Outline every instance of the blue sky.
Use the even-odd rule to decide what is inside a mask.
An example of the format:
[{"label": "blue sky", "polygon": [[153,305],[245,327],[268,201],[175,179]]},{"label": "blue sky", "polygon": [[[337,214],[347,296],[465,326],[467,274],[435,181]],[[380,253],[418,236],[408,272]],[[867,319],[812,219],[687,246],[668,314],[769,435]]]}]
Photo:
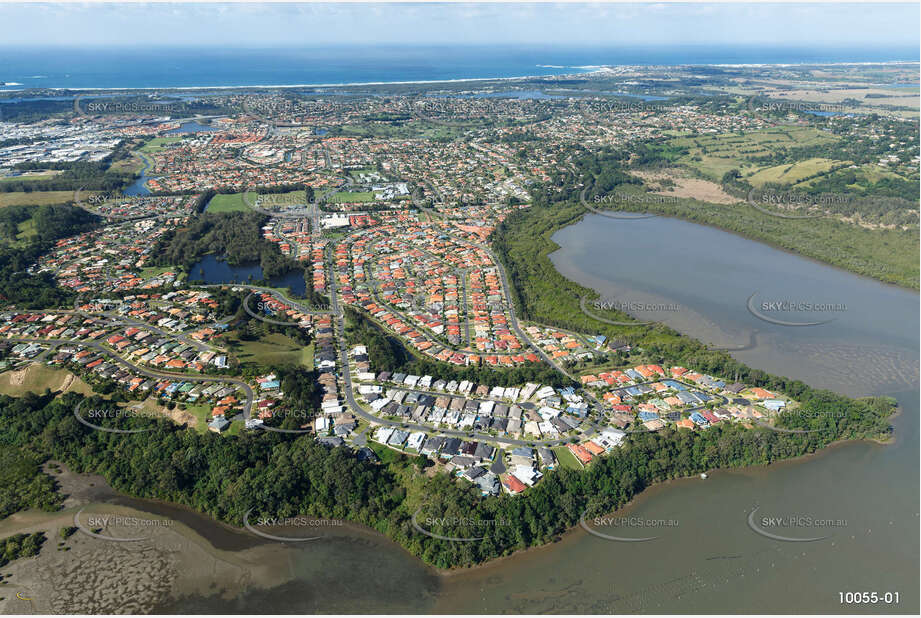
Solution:
[{"label": "blue sky", "polygon": [[919,4],[430,4],[0,4],[3,45],[140,45],[308,46],[333,44],[498,44],[623,46],[729,44],[814,47],[819,46],[889,47],[919,44]]}]

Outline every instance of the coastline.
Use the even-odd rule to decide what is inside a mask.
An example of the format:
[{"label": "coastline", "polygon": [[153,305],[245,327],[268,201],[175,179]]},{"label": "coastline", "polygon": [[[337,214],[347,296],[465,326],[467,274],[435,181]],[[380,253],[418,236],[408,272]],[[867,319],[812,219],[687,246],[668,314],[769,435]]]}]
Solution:
[{"label": "coastline", "polygon": [[[379,535],[375,530],[373,535],[384,537],[388,543],[398,546],[406,553],[411,555],[428,569],[432,569],[438,575],[452,578],[464,573],[470,573],[490,567],[511,557],[532,550],[543,550],[548,551],[560,542],[570,538],[580,538],[573,533],[573,529],[580,527],[576,524],[554,536],[547,542],[532,546],[527,548],[517,549],[508,554],[475,565],[444,569],[437,569],[411,553],[404,547],[386,535]],[[695,480],[697,473],[693,476],[676,479],[670,479],[651,484],[633,497],[614,513],[620,513],[636,507],[641,496],[652,496],[662,488],[672,486],[672,481],[682,481]],[[750,469],[767,470],[775,463],[789,462],[793,463],[804,461],[808,457],[827,451],[832,447],[848,442],[859,441],[850,439],[831,442],[814,452],[787,459],[775,461],[767,466],[756,466],[749,468],[720,468],[719,470],[728,472],[743,471]],[[182,508],[203,517],[209,516],[172,503],[162,502],[172,508]],[[574,217],[568,220],[571,222],[580,218],[583,213],[574,213]],[[567,278],[557,271],[558,276]],[[546,248],[556,244],[551,242]],[[691,339],[687,334],[681,336]]]},{"label": "coastline", "polygon": [[[130,613],[151,613],[187,598],[219,597],[229,601],[246,591],[275,589],[296,579],[292,564],[299,545],[269,541],[181,504],[132,497],[112,489],[100,475],[74,473],[61,464],[62,473],[55,475],[68,497],[60,511],[46,512],[31,509],[18,512],[0,522],[0,537],[43,531],[47,538],[38,557],[16,559],[4,568],[4,598],[0,599],[0,615],[32,613],[124,613],[127,598]],[[81,512],[80,521],[89,530],[90,516],[119,516],[166,521],[169,525],[144,527],[144,541],[123,543],[95,539],[79,529],[64,541],[58,531],[74,526],[74,516]],[[395,548],[437,576],[433,569],[387,536],[360,524],[344,521],[341,526],[319,528],[325,539],[358,539]],[[106,525],[102,535],[132,537],[131,527]],[[204,527],[210,528],[214,534],[205,533]],[[225,582],[215,588],[215,581]]]},{"label": "coastline", "polygon": [[[151,576],[140,567],[147,563],[161,569],[157,574],[170,583],[170,587],[147,589],[136,599],[137,611],[151,611],[162,604],[190,596],[232,596],[232,591],[206,588],[207,577],[188,577],[188,573],[201,572],[202,563],[211,565],[205,572],[223,571],[228,579],[245,584],[244,589],[258,588],[267,589],[284,584],[295,578],[289,567],[288,547],[254,538],[235,528],[183,505],[163,501],[132,498],[110,488],[99,475],[69,473],[65,468],[65,485],[73,494],[63,510],[52,513],[30,510],[17,513],[0,523],[4,535],[45,530],[48,538],[41,554],[35,558],[17,560],[7,567],[11,573],[8,590],[23,591],[40,610],[54,596],[48,577],[35,575],[39,569],[60,569],[64,562],[52,546],[59,538],[54,531],[71,524],[78,507],[97,511],[101,509],[128,516],[164,518],[158,504],[169,510],[181,510],[225,533],[244,536],[254,544],[242,549],[222,547],[186,521],[173,519],[170,527],[158,528],[150,543],[137,551],[126,551],[117,543],[100,543],[78,533],[66,542],[73,550],[67,562],[76,562],[84,569],[112,569],[114,564],[119,575],[119,585],[114,588],[118,596],[137,594],[134,589]],[[481,577],[484,572],[499,571],[510,561],[555,550],[562,544],[577,542],[589,533],[574,525],[546,543],[516,550],[508,554],[475,565],[445,569],[431,566],[385,535],[360,524],[344,522],[342,531],[384,543],[395,548],[444,581],[461,580],[466,576]],[[891,445],[871,439],[850,439],[835,441],[814,452],[760,466],[707,470],[710,480],[725,475],[764,475],[781,466],[800,465],[853,443],[870,442],[882,446]],[[631,498],[626,504],[605,516],[626,516],[662,492],[687,483],[704,481],[696,474],[654,483]],[[21,613],[24,609],[14,593],[0,604],[0,614]],[[78,591],[65,587],[69,595]],[[901,408],[896,408],[893,417],[901,413]],[[97,500],[110,495],[105,503]],[[36,593],[47,595],[41,601]],[[433,613],[449,613],[446,609]]]},{"label": "coastline", "polygon": [[[146,504],[152,508],[152,512],[159,516],[157,505],[162,506],[162,510],[177,510],[188,511],[190,520],[193,516],[201,522],[198,527],[191,525],[179,518],[175,519],[176,523],[184,526],[174,526],[174,531],[182,537],[182,542],[171,545],[177,549],[164,551],[184,554],[178,559],[181,568],[175,567],[176,562],[160,561],[159,557],[152,558],[150,554],[145,554],[144,560],[148,560],[173,578],[170,593],[174,594],[211,596],[215,598],[222,593],[244,596],[255,589],[260,589],[262,582],[271,591],[274,586],[281,586],[295,579],[293,566],[288,569],[286,578],[268,570],[278,568],[278,563],[291,562],[297,545],[288,543],[281,544],[252,537],[257,547],[265,547],[265,553],[248,553],[250,548],[237,549],[215,545],[207,533],[201,533],[210,523],[216,523],[214,536],[224,536],[224,530],[228,533],[240,533],[241,538],[250,536],[244,528],[237,528],[212,517],[205,512],[195,509],[204,507],[192,507],[166,501],[146,498],[136,498],[116,492],[117,496],[113,501],[102,504],[101,508],[143,514],[148,512],[141,503]],[[555,534],[543,537],[547,540],[468,566],[456,566],[448,568],[437,568],[428,563],[421,551],[417,554],[410,551],[412,545],[408,542],[397,542],[390,536],[391,532],[383,533],[363,525],[345,521],[338,533],[331,533],[329,541],[335,536],[342,535],[347,538],[374,538],[380,540],[379,546],[387,545],[399,548],[402,553],[412,557],[414,561],[432,571],[446,582],[460,581],[467,575],[474,582],[485,573],[494,577],[499,576],[504,568],[527,563],[532,556],[553,556],[553,552],[561,546],[567,546],[582,541],[584,546],[593,540],[585,536],[587,532],[577,522]],[[883,439],[876,439],[871,437],[843,438],[819,446],[815,451],[783,459],[778,459],[770,463],[743,467],[724,467],[706,471],[713,479],[722,478],[739,473],[755,478],[764,478],[784,467],[774,465],[779,464],[797,465],[812,461],[820,455],[825,458],[853,443],[870,442],[880,446],[888,446],[906,442],[905,436],[912,437],[911,432],[897,432],[893,430]],[[51,530],[42,553],[50,554],[50,559],[57,559],[56,563],[59,567],[64,557],[81,560],[98,559],[100,555],[90,553],[86,543],[79,543],[80,547],[74,546],[72,552],[66,556],[59,548],[56,552],[54,545],[61,545],[55,526],[67,526],[67,517],[76,511],[69,507],[62,511],[44,514],[41,524],[50,526]],[[660,216],[716,229],[756,242],[761,243],[788,254],[825,266],[832,266],[834,269],[898,288],[911,290],[917,293],[918,289],[882,280],[850,270],[843,266],[838,266],[775,244],[771,241],[749,236],[744,233],[722,228],[718,225],[669,214]],[[610,516],[634,514],[644,504],[668,491],[683,487],[682,483],[700,479],[696,473],[688,476],[659,480],[648,485],[611,513]],[[195,573],[197,569],[209,573],[211,578],[217,578],[216,566],[212,566],[212,559],[214,565],[228,563],[228,569],[238,566],[242,556],[252,557],[243,560],[251,563],[254,571],[261,569],[266,572],[257,576],[251,571],[225,571],[230,574],[209,590],[199,587],[190,580],[207,577],[197,574],[187,580],[182,577],[184,573]],[[131,587],[142,581],[145,576],[149,578],[149,572],[134,571],[143,567],[132,557],[110,552],[103,557],[111,563],[95,568],[122,573],[122,561],[127,561],[126,580],[130,580]],[[15,571],[18,577],[29,576],[30,571],[37,571],[44,568],[40,557],[36,559],[25,559],[13,563],[12,566],[23,571]],[[14,524],[17,516],[31,517],[39,511],[22,511],[5,520],[0,520],[0,530],[7,524]],[[555,232],[551,232],[544,243],[544,250],[540,256],[549,259],[557,244],[548,238]],[[6,613],[11,606],[15,609],[17,604],[15,594],[10,605],[9,594],[7,599],[0,598],[0,614]],[[437,613],[451,614],[450,602],[440,599],[436,603]],[[139,611],[150,611],[164,607],[157,602],[150,602],[144,597],[145,606]],[[576,215],[556,231],[576,224],[584,219],[585,213]],[[889,422],[902,415],[903,408],[897,405],[887,418]],[[577,287],[591,287],[565,276],[557,269],[557,274]],[[39,577],[31,580],[37,586],[41,585],[48,595],[47,580]],[[221,559],[221,552],[232,552],[237,563]],[[521,80],[528,78],[514,77],[512,78],[481,78],[482,81]],[[694,341],[702,341],[684,331],[678,331],[681,337]],[[132,589],[118,588],[118,593],[127,597],[134,593]],[[74,590],[69,583],[62,591],[74,594]],[[296,88],[300,86],[291,85],[265,88]],[[695,489],[686,491],[696,494],[699,490],[695,484]],[[440,82],[401,82],[405,83],[442,83]],[[399,82],[379,82],[379,84],[396,84]],[[477,80],[442,80],[464,82]],[[301,581],[308,579],[300,572]],[[97,503],[89,503],[88,506],[101,506]],[[199,550],[204,551],[206,555],[203,559]],[[146,165],[142,173],[147,171],[150,165]],[[228,590],[220,590],[229,583]],[[178,570],[178,581],[173,571]],[[258,86],[239,88],[264,88]],[[141,155],[146,164],[147,156]],[[211,509],[217,513],[223,509]],[[17,613],[25,613],[20,607]],[[510,302],[514,302],[515,298],[509,297]],[[512,290],[519,286],[513,284]],[[80,567],[86,569],[86,563]],[[256,578],[265,576],[264,580]],[[497,84],[496,89],[503,87]],[[77,538],[82,535],[78,531]],[[588,316],[596,320],[595,316]],[[908,416],[917,417],[913,414]]]},{"label": "coastline", "polygon": [[[35,86],[11,89],[0,86],[0,92],[23,92],[31,90],[101,92],[131,91],[129,92],[170,90],[181,91],[250,89],[332,88],[336,87],[445,84],[454,84],[467,82],[514,81],[542,78],[559,78],[606,73],[621,69],[630,69],[639,70],[668,67],[721,68],[765,68],[774,67],[781,68],[813,66],[818,67],[862,66],[908,66],[921,63],[920,59],[915,60],[859,61],[835,62],[769,63],[689,63],[663,64],[618,64],[573,66],[538,64],[538,68],[559,68],[577,72],[549,74],[534,74],[500,77],[480,77],[416,80],[390,80],[318,83],[276,84],[169,86],[102,87],[94,86]],[[23,86],[24,84],[10,81],[7,85]]]},{"label": "coastline", "polygon": [[[780,459],[764,466],[755,465],[738,468],[717,468],[705,471],[709,480],[728,474],[750,475],[755,474],[766,474],[779,467],[803,464],[823,456],[830,455],[833,451],[849,445],[864,442],[884,446],[891,446],[894,442],[894,437],[889,441],[882,441],[872,438],[839,439],[813,452],[786,459]],[[508,555],[502,556],[471,566],[445,569],[434,568],[438,575],[444,578],[453,578],[499,566],[510,559],[546,550],[569,540],[574,540],[588,534],[580,525],[576,524],[559,535],[557,539],[541,545],[537,545],[516,550]],[[637,494],[621,507],[608,513],[604,513],[602,517],[625,517],[645,502],[656,497],[658,493],[668,490],[677,485],[695,482],[706,482],[696,474],[690,476],[675,478],[653,484]],[[898,414],[894,413],[888,418],[892,418]]]},{"label": "coastline", "polygon": [[0,92],[21,92],[29,90],[74,91],[99,92],[179,90],[184,91],[245,89],[254,89],[327,88],[357,86],[416,85],[437,84],[449,84],[469,82],[514,81],[550,77],[565,77],[603,72],[605,68],[577,73],[497,77],[455,78],[447,79],[379,81],[324,83],[232,85],[216,86],[156,86],[134,87],[54,87],[40,86],[11,90],[4,90],[0,86]]}]

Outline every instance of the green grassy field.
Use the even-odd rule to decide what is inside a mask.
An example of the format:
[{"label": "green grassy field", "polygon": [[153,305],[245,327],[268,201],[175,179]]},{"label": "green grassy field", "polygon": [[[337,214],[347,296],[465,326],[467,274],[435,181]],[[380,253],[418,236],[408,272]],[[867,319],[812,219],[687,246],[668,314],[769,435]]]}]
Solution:
[{"label": "green grassy field", "polygon": [[177,274],[177,277],[181,276],[182,268],[171,266],[159,266],[157,267],[145,267],[140,270],[140,276],[145,279],[160,275],[165,272],[172,272]]},{"label": "green grassy field", "polygon": [[568,448],[564,446],[557,447],[552,447],[552,450],[556,456],[560,467],[576,470],[581,470],[584,468]]},{"label": "green grassy field", "polygon": [[367,446],[373,450],[380,459],[382,464],[386,465],[399,460],[405,457],[404,455],[386,446],[372,440],[368,440]]},{"label": "green grassy field", "polygon": [[[745,177],[763,173],[764,177],[749,181],[754,184],[777,180],[773,175],[778,175],[790,165],[778,166],[755,165],[745,159],[767,156],[796,147],[830,144],[837,139],[811,127],[776,127],[747,133],[713,134],[678,137],[667,142],[670,146],[688,149],[688,154],[680,156],[678,163],[688,165],[714,181],[719,181],[726,172],[738,168]],[[804,177],[822,170],[822,163],[828,159],[811,159],[796,164],[798,170],[783,182],[795,182]]]},{"label": "green grassy field", "polygon": [[331,195],[326,200],[331,203],[343,203],[366,202],[370,202],[374,200],[373,192],[338,192]]},{"label": "green grassy field", "polygon": [[270,209],[274,206],[282,206],[302,204],[306,204],[306,196],[304,191],[299,190],[284,193],[272,194],[265,194],[260,196],[258,203],[262,208]]},{"label": "green grassy field", "polygon": [[37,235],[37,231],[34,219],[30,218],[18,224],[17,241],[27,241]]},{"label": "green grassy field", "polygon": [[360,176],[363,172],[365,174],[378,173],[376,168],[370,167],[364,167],[366,168],[354,169],[348,171],[349,176],[350,176],[356,180],[358,180]]},{"label": "green grassy field", "polygon": [[[206,212],[215,213],[240,212],[249,212],[250,208],[243,200],[244,193],[236,193],[234,194],[218,194],[213,197],[206,207]],[[250,200],[254,202],[256,197],[255,192],[249,192],[247,195]]]},{"label": "green grassy field", "polygon": [[52,178],[60,172],[48,171],[34,174],[24,174],[19,176],[0,178],[0,183],[20,181],[29,181],[46,180]]},{"label": "green grassy field", "polygon": [[143,153],[154,153],[163,149],[165,145],[166,145],[182,141],[183,137],[158,137],[153,139],[138,150]]},{"label": "green grassy field", "polygon": [[767,183],[798,184],[804,179],[819,173],[825,173],[849,163],[821,158],[813,158],[791,164],[787,164],[763,168],[744,178],[754,187],[760,187]]},{"label": "green grassy field", "polygon": [[[33,192],[0,192],[0,207],[24,205],[34,205],[65,204],[73,201],[74,197],[74,191],[35,191]],[[99,192],[81,192],[80,196],[83,200]]]},{"label": "green grassy field", "polygon": [[238,420],[234,420],[227,429],[224,433],[225,435],[236,436],[240,434],[243,430],[245,426],[245,422]]},{"label": "green grassy field", "polygon": [[200,432],[203,433],[208,431],[207,420],[210,416],[212,407],[210,404],[195,404],[187,407],[185,411],[195,416],[196,420],[195,429]]},{"label": "green grassy field", "polygon": [[151,166],[153,162],[147,158],[139,151],[133,153],[126,157],[114,162],[110,167],[110,171],[132,173],[140,174],[146,165]]},{"label": "green grassy field", "polygon": [[228,337],[228,342],[234,342],[234,354],[242,366],[262,366],[291,364],[300,365],[312,370],[313,366],[314,345],[302,346],[293,340],[279,333],[272,333],[256,341],[241,341],[235,337],[235,333],[231,333]]}]

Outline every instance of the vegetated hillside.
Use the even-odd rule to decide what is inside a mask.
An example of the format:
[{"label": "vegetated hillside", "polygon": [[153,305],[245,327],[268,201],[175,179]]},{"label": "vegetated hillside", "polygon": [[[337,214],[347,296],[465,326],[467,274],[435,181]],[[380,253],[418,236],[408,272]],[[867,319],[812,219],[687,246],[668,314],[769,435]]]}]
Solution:
[{"label": "vegetated hillside", "polygon": [[[67,205],[57,206],[13,206],[0,209],[0,307],[14,305],[24,308],[40,308],[59,307],[71,304],[74,296],[72,292],[58,286],[51,273],[31,274],[26,270],[34,265],[38,258],[50,249],[53,241],[81,233],[97,227],[101,222],[100,218],[80,208]],[[20,233],[27,227],[27,233]]]},{"label": "vegetated hillside", "polygon": [[16,168],[20,170],[60,170],[62,172],[46,179],[8,179],[0,184],[0,192],[13,192],[24,191],[29,192],[71,190],[102,191],[111,192],[119,191],[134,181],[139,176],[135,173],[113,168],[112,163],[130,156],[126,143],[122,142],[105,158],[97,162],[49,162],[33,161],[17,164]]},{"label": "vegetated hillside", "polygon": [[15,242],[22,231],[23,224],[27,222],[31,233],[23,235],[40,242],[48,242],[86,232],[101,224],[101,218],[81,208],[70,205],[43,205],[41,206],[10,206],[0,209],[0,241]]},{"label": "vegetated hillside", "polygon": [[[783,421],[788,427],[820,429],[809,433],[781,433],[763,428],[747,429],[736,423],[722,423],[703,431],[665,429],[657,433],[631,434],[622,446],[580,471],[565,469],[548,472],[539,484],[518,496],[481,497],[478,487],[446,473],[427,475],[419,461],[398,455],[386,465],[359,461],[351,447],[327,448],[310,436],[248,431],[236,437],[193,431],[165,419],[129,418],[129,424],[152,428],[144,433],[116,434],[91,430],[75,420],[72,410],[82,396],[75,394],[14,399],[0,395],[0,424],[7,447],[62,461],[75,472],[102,474],[114,488],[130,495],[184,504],[223,521],[240,526],[245,513],[344,519],[368,525],[392,538],[428,563],[440,567],[467,566],[554,540],[586,513],[593,516],[618,509],[650,484],[714,469],[758,465],[813,452],[837,440],[885,435],[893,402],[887,399],[852,400],[829,392],[806,390],[798,396],[805,412]],[[421,534],[411,525],[414,512],[422,515],[461,523],[430,526],[437,535],[460,537],[483,536],[479,541],[457,543]],[[500,522],[483,535],[482,522]]]}]

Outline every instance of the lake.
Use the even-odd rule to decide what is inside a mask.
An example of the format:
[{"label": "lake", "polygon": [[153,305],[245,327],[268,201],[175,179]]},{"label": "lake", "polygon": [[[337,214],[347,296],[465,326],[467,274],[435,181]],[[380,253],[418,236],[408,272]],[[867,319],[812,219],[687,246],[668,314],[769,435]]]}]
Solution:
[{"label": "lake", "polygon": [[[861,277],[710,228],[665,218],[625,221],[591,215],[553,236],[561,248],[550,257],[563,274],[615,299],[642,302],[654,308],[636,317],[663,321],[706,342],[722,345],[756,344],[734,355],[752,366],[853,395],[888,394],[897,398],[903,410],[893,421],[897,434],[893,444],[851,443],[828,448],[816,456],[763,468],[713,472],[707,480],[696,478],[662,484],[643,493],[623,514],[648,520],[673,520],[677,526],[655,530],[656,540],[636,543],[612,542],[575,529],[558,542],[450,576],[439,576],[400,548],[379,537],[356,533],[300,545],[278,545],[277,560],[294,579],[269,589],[247,586],[232,600],[199,597],[171,602],[157,610],[190,613],[266,612],[607,613],[726,613],[764,611],[785,613],[836,612],[918,613],[918,294]],[[827,539],[806,543],[777,542],[753,533],[746,518],[757,505],[765,515],[843,520]],[[789,327],[761,320],[748,310],[753,293],[759,313],[775,317],[761,302],[805,298],[831,304],[836,311],[791,311],[784,321],[834,321],[815,326]],[[839,591],[900,592],[899,606],[848,607],[839,604]],[[208,542],[229,549],[234,544],[220,536],[245,534],[221,528]],[[188,514],[201,527],[219,527],[204,516]],[[659,303],[678,304],[678,311],[657,311]]]},{"label": "lake", "polygon": [[219,131],[219,129],[208,125],[204,125],[194,121],[188,121],[180,124],[179,127],[164,132],[163,135],[168,135],[203,132],[212,132]]},{"label": "lake", "polygon": [[[207,284],[239,283],[249,284],[263,278],[263,273],[260,265],[256,263],[236,265],[231,265],[212,254],[205,256],[191,267],[189,275],[190,280],[202,280]],[[269,280],[272,287],[281,288],[289,288],[294,295],[303,296],[306,292],[306,285],[302,271],[293,271]]]},{"label": "lake", "polygon": [[[918,386],[918,294],[866,278],[712,228],[665,217],[628,220],[589,215],[580,223],[558,232],[553,238],[562,247],[550,257],[561,274],[594,289],[610,300],[641,303],[652,308],[635,314],[640,320],[661,321],[706,343],[725,347],[745,345],[754,334],[758,346],[735,354],[743,363],[774,373],[802,379],[813,386],[832,389],[853,396],[891,392]],[[759,311],[770,318],[795,323],[832,320],[816,327],[788,327],[764,321],[749,311],[748,300],[754,294],[753,304],[788,302],[795,304],[827,305],[829,310]]]}]

